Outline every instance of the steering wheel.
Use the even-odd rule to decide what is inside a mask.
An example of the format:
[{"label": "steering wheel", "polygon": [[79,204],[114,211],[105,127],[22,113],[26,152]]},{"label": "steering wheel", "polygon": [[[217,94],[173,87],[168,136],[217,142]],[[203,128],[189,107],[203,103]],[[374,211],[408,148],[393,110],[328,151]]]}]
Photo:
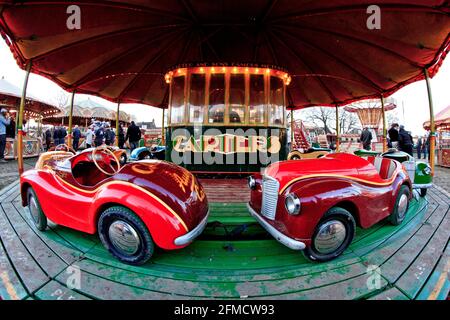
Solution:
[{"label": "steering wheel", "polygon": [[[111,176],[120,171],[121,167],[120,163],[116,156],[115,155],[111,150],[104,146],[100,146],[92,150],[92,159],[97,168],[98,169],[103,173],[107,175]],[[102,167],[98,162],[97,158],[96,157],[97,154],[101,155],[101,157],[104,163],[107,163],[112,172],[109,172],[102,168]],[[117,168],[116,168],[112,165],[111,164],[111,160],[110,155],[114,159],[117,166]]]},{"label": "steering wheel", "polygon": [[55,147],[55,151],[61,151],[70,152],[74,154],[75,156],[76,152],[73,148],[70,147],[66,144],[61,144]]}]

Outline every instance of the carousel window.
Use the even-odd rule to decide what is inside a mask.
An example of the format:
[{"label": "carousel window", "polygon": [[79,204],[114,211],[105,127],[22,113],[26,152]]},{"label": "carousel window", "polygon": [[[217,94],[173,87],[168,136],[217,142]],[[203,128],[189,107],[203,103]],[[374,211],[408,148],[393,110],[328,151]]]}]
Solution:
[{"label": "carousel window", "polygon": [[232,74],[230,78],[230,97],[229,120],[230,123],[243,123],[245,120],[245,75],[241,74]]},{"label": "carousel window", "polygon": [[190,95],[189,104],[190,112],[189,123],[203,123],[204,115],[205,93],[205,74],[192,74],[191,77]]},{"label": "carousel window", "polygon": [[210,79],[209,102],[209,110],[208,114],[209,116],[208,123],[224,123],[225,105],[225,78],[224,74],[212,74]]},{"label": "carousel window", "polygon": [[251,75],[250,80],[250,98],[249,119],[249,123],[260,124],[266,123],[265,122],[264,116],[265,110],[264,76],[262,75]]},{"label": "carousel window", "polygon": [[173,78],[172,86],[172,90],[171,113],[171,124],[179,124],[184,122],[184,87],[185,77],[183,76]]},{"label": "carousel window", "polygon": [[282,125],[284,122],[284,102],[283,81],[279,78],[275,77],[271,77],[270,82],[270,96],[269,119],[269,124]]}]

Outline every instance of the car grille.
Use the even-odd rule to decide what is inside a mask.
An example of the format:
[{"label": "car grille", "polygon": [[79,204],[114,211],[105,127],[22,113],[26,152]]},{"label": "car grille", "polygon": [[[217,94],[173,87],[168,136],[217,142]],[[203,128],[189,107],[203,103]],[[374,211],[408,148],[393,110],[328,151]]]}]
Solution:
[{"label": "car grille", "polygon": [[271,220],[275,219],[276,212],[278,199],[279,183],[275,178],[265,176],[263,180],[262,187],[263,192],[262,201],[261,213],[267,218]]}]

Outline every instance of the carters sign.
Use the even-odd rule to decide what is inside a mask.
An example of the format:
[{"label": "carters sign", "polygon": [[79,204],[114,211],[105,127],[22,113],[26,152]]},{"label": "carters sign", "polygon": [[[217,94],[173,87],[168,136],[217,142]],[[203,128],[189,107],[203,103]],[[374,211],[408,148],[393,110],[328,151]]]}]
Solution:
[{"label": "carters sign", "polygon": [[283,128],[249,128],[245,130],[241,128],[218,128],[191,127],[187,128],[171,128],[167,141],[171,141],[166,152],[166,159],[194,171],[223,172],[258,172],[261,167],[265,167],[271,163],[285,159],[287,147],[286,140],[286,130]]},{"label": "carters sign", "polygon": [[274,153],[280,152],[281,146],[280,140],[278,136],[245,136],[225,133],[227,134],[211,135],[201,135],[200,137],[181,135],[174,137],[173,142],[174,144],[173,149],[177,152],[211,152],[227,154],[238,153],[253,153],[257,152]]}]

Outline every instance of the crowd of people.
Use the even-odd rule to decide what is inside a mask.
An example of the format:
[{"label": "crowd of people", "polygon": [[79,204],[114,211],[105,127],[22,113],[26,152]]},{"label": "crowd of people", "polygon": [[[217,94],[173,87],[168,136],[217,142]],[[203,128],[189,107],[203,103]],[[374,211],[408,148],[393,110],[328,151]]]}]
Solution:
[{"label": "crowd of people", "polygon": [[[138,147],[142,136],[141,130],[133,120],[128,127],[125,135],[125,130],[122,123],[119,124],[118,135],[108,122],[93,121],[93,123],[87,128],[85,132],[82,132],[78,125],[72,131],[72,148],[76,151],[80,148],[80,139],[85,138],[86,148],[96,147],[103,145],[111,146],[115,145],[117,138],[119,148],[124,149],[126,141],[129,141],[130,150],[132,151]],[[65,140],[68,134],[67,129],[63,126],[56,126],[53,130],[47,129],[44,134],[44,138],[47,152],[53,144],[55,146],[65,144]]]},{"label": "crowd of people", "polygon": [[[414,157],[414,147],[416,150],[418,159],[422,159],[421,158],[423,154],[423,159],[429,158],[430,150],[430,145],[429,136],[425,137],[418,137],[416,145],[410,132],[406,130],[404,126],[397,123],[393,123],[388,131],[387,142],[388,148],[394,148],[409,154]],[[371,150],[371,143],[373,138],[372,134],[367,127],[363,129],[360,138],[360,142],[362,143],[364,150]]]}]

